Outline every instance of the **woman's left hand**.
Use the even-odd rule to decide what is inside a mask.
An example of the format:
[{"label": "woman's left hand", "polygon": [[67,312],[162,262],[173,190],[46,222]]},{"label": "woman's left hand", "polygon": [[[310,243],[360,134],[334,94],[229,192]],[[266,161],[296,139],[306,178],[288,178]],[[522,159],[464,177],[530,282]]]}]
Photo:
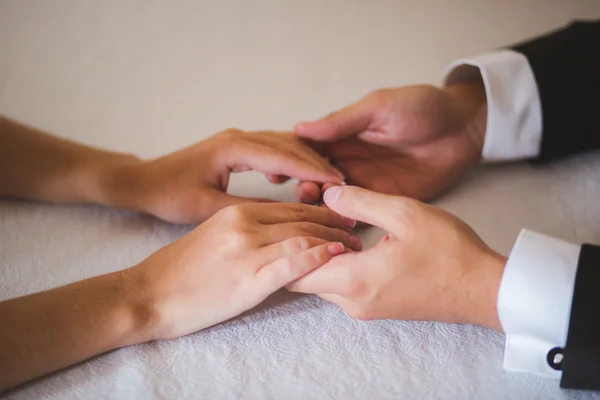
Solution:
[{"label": "woman's left hand", "polygon": [[109,197],[102,202],[119,207],[132,209],[148,213],[167,221],[179,223],[200,223],[227,206],[251,202],[263,202],[267,200],[234,196],[227,194],[230,173],[254,170],[266,174],[270,181],[280,183],[290,177],[305,181],[342,183],[343,175],[323,158],[294,135],[269,131],[247,132],[231,129],[217,134],[203,141],[159,158],[147,161],[128,160],[106,171],[104,181]]}]

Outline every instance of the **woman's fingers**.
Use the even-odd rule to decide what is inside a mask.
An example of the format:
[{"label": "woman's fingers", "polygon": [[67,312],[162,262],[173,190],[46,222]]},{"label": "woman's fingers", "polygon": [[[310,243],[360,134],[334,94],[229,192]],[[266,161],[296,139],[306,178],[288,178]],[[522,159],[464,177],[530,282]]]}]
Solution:
[{"label": "woman's fingers", "polygon": [[249,132],[243,137],[248,140],[279,149],[280,151],[299,158],[318,167],[335,171],[342,180],[344,176],[322,156],[295,135],[289,133],[266,131],[260,132]]},{"label": "woman's fingers", "polygon": [[298,158],[292,155],[280,151],[276,148],[261,144],[249,142],[240,141],[232,145],[229,150],[225,161],[227,166],[230,171],[240,171],[249,169],[271,175],[280,175],[292,177],[301,180],[306,180],[320,182],[333,182],[341,183],[342,179],[332,169],[322,167]]},{"label": "woman's fingers", "polygon": [[295,236],[279,241],[279,242],[267,245],[257,251],[258,256],[263,264],[268,264],[282,257],[290,257],[294,255],[305,251],[316,246],[328,243],[332,243],[324,239],[316,237],[304,236]]},{"label": "woman's fingers", "polygon": [[248,204],[246,208],[256,221],[264,225],[279,224],[289,222],[310,222],[328,227],[349,230],[355,226],[356,221],[349,218],[342,217],[331,210],[319,207],[295,203],[279,203],[270,205],[260,204]]},{"label": "woman's fingers", "polygon": [[298,237],[314,237],[331,242],[342,242],[346,247],[359,252],[362,248],[362,242],[356,237],[351,235],[348,231],[337,228],[333,228],[310,222],[290,222],[279,224],[267,225],[262,228],[263,232],[260,236],[261,237],[259,245],[266,246],[277,244],[287,239]]}]

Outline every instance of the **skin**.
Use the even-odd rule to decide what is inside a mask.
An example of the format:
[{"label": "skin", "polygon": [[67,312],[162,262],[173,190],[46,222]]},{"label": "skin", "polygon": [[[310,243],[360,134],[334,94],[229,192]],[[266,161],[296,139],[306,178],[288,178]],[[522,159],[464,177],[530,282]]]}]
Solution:
[{"label": "skin", "polygon": [[155,253],[139,264],[117,272],[95,277],[46,291],[0,302],[0,391],[116,348],[158,339],[170,339],[203,329],[233,317],[257,305],[270,294],[344,252],[361,250],[361,241],[348,232],[356,222],[322,208],[298,204],[262,204],[265,200],[235,197],[226,194],[230,173],[251,170],[323,182],[341,182],[341,174],[313,150],[293,135],[273,132],[246,132],[228,130],[179,151],[151,160],[142,160],[135,156],[103,150],[65,140],[4,118],[0,118],[0,196],[63,203],[93,203],[132,209],[172,222],[204,223],[187,235]]},{"label": "skin", "polygon": [[341,173],[299,139],[290,134],[267,131],[259,132],[246,132],[230,129],[173,153],[152,160],[143,160],[133,155],[102,150],[63,139],[5,118],[0,117],[0,196],[65,203],[92,203],[130,209],[150,214],[169,222],[186,223],[201,223],[223,207],[251,202],[262,202],[266,200],[232,196],[226,194],[230,173],[253,170],[267,174],[281,174],[299,179],[320,182],[342,182]]},{"label": "skin", "polygon": [[[386,194],[407,196],[424,201],[433,199],[457,181],[468,169],[479,161],[485,133],[486,118],[485,90],[482,81],[474,81],[441,88],[424,85],[379,90],[369,94],[359,101],[316,121],[297,124],[295,128],[296,135],[308,141],[342,171],[348,183]],[[329,185],[322,188],[320,183],[307,181],[299,184],[297,191],[297,200],[308,203],[316,203]]]},{"label": "skin", "polygon": [[359,254],[344,254],[287,287],[293,291],[312,293],[337,304],[353,316],[360,319],[426,320],[478,324],[501,331],[496,308],[497,294],[506,259],[486,246],[470,227],[447,212],[420,202],[433,199],[457,181],[468,169],[479,161],[484,141],[487,115],[484,86],[480,78],[442,88],[421,85],[381,90],[372,93],[355,103],[316,121],[298,124],[295,129],[297,135],[306,139],[344,173],[347,181],[365,188],[336,186],[328,183],[302,182],[297,189],[297,198],[308,203],[318,202],[325,191],[324,205],[344,216],[382,228],[389,232],[381,243]]},{"label": "skin", "polygon": [[361,252],[341,255],[320,268],[287,286],[290,291],[319,294],[322,298],[338,305],[353,317],[364,320],[377,319],[422,320],[477,324],[501,331],[496,305],[499,286],[506,258],[489,248],[471,228],[457,218],[440,209],[406,197],[387,195],[352,186],[337,186],[326,190],[324,201],[328,207],[341,215],[377,226],[390,233],[376,246]]},{"label": "skin", "polygon": [[[81,281],[47,291],[0,302],[0,317],[3,327],[0,332],[0,391],[117,348],[158,339],[172,339],[201,330],[231,318],[257,305],[272,293],[349,249],[360,250],[362,243],[347,232],[347,221],[329,210],[312,206],[280,203],[272,205],[262,204],[249,204],[233,206],[220,211],[195,230],[131,268]],[[220,235],[213,234],[218,228]]]}]

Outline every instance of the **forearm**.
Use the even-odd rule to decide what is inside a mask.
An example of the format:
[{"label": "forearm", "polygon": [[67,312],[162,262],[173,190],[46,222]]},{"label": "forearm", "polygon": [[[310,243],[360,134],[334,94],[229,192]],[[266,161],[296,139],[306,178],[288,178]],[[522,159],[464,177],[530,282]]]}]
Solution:
[{"label": "forearm", "polygon": [[96,203],[114,205],[113,187],[119,186],[117,180],[122,170],[139,161],[135,156],[102,150],[56,137],[36,129],[23,125],[0,116],[0,196],[5,196],[54,202],[71,203]]},{"label": "forearm", "polygon": [[142,285],[125,271],[105,275],[89,279],[51,290],[6,301],[0,303],[0,318],[2,322],[0,330],[0,392],[23,382],[74,364],[113,349],[149,340],[148,329],[152,314],[147,309]]}]

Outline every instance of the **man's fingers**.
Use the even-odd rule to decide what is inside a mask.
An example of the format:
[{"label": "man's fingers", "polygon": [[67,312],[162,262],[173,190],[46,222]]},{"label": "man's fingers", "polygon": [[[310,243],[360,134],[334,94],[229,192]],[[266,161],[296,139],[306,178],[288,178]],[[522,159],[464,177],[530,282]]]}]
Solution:
[{"label": "man's fingers", "polygon": [[255,278],[256,287],[260,289],[265,297],[289,283],[303,276],[326,263],[336,256],[344,252],[344,248],[343,244],[335,242],[322,244],[288,257],[282,257],[264,266],[256,273]]},{"label": "man's fingers", "polygon": [[298,184],[296,190],[296,201],[306,204],[319,204],[322,200],[322,194],[329,188],[337,185],[333,183],[329,182],[320,185],[314,182],[307,181],[303,181]]},{"label": "man's fingers", "polygon": [[282,175],[267,174],[266,177],[268,181],[274,184],[282,184],[286,182],[290,179],[290,177]]},{"label": "man's fingers", "polygon": [[296,188],[296,200],[302,203],[307,204],[318,204],[321,199],[321,189],[318,183],[308,181],[299,182]]},{"label": "man's fingers", "polygon": [[341,215],[379,227],[398,236],[399,236],[398,230],[399,224],[398,218],[406,213],[407,204],[413,201],[403,197],[387,195],[354,186],[335,186],[330,188],[324,193],[323,198],[326,205],[332,210]]},{"label": "man's fingers", "polygon": [[332,168],[320,166],[308,161],[289,154],[283,153],[271,147],[265,145],[247,142],[230,151],[227,162],[227,167],[232,171],[249,169],[271,175],[278,175],[287,176],[301,180],[306,180],[320,182],[331,182],[342,183],[343,181],[338,172]]},{"label": "man's fingers", "polygon": [[352,276],[348,271],[356,265],[358,256],[363,253],[348,253],[339,256],[332,260],[326,265],[319,269],[307,274],[300,279],[294,281],[287,284],[286,288],[292,292],[296,292],[322,295],[323,294],[346,295],[352,288],[353,283]]},{"label": "man's fingers", "polygon": [[357,102],[338,111],[332,113],[316,121],[300,123],[296,125],[294,129],[296,134],[301,137],[317,141],[336,141],[349,136],[357,135],[366,130],[369,126],[371,122],[373,113],[373,108],[370,103],[366,98]]},{"label": "man's fingers", "polygon": [[362,248],[362,243],[359,238],[353,236],[346,230],[328,227],[316,223],[306,222],[291,222],[289,223],[267,225],[262,228],[263,232],[260,245],[265,246],[280,242],[286,239],[297,237],[301,240],[301,237],[314,237],[333,242],[341,242],[346,247],[359,252]]}]

